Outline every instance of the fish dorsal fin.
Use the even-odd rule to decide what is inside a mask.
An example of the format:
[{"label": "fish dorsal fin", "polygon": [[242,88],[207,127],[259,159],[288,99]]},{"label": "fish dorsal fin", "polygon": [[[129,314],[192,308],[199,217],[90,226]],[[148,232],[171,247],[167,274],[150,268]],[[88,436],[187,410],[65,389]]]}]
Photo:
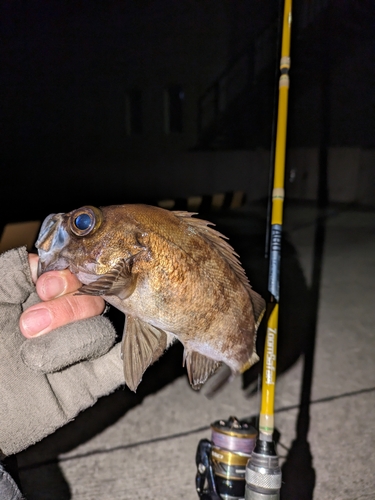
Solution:
[{"label": "fish dorsal fin", "polygon": [[[208,225],[215,225],[208,221],[197,218],[191,218],[195,213],[180,211],[174,211],[173,213],[188,225],[193,228],[207,241],[214,246],[221,255],[226,261],[252,298],[252,302],[254,306],[254,301],[252,297],[254,293],[244,270],[239,260],[239,256],[235,251],[231,245],[227,242],[228,238]],[[265,309],[265,301],[257,294],[256,294],[263,303],[262,309],[263,313]],[[257,304],[261,302],[257,300]],[[261,315],[258,312],[258,317]]]},{"label": "fish dorsal fin", "polygon": [[239,260],[239,256],[235,251],[231,245],[227,242],[228,238],[225,235],[208,226],[214,224],[208,221],[201,219],[192,217],[195,213],[179,211],[175,211],[174,214],[181,219],[207,241],[214,246],[221,255],[228,263],[239,279],[248,290],[251,290],[249,281]]},{"label": "fish dorsal fin", "polygon": [[188,351],[187,353],[185,349],[184,354],[184,364],[186,364],[189,380],[191,385],[195,390],[199,390],[209,377],[218,369],[222,362],[215,361],[195,351]]},{"label": "fish dorsal fin", "polygon": [[167,345],[167,336],[165,332],[143,321],[138,318],[127,315],[126,318],[122,343],[122,354],[124,369],[125,383],[131,390],[135,392],[139,384],[146,369],[162,355]]},{"label": "fish dorsal fin", "polygon": [[129,297],[133,292],[136,286],[137,276],[131,272],[131,265],[129,261],[130,259],[119,261],[113,268],[113,269],[106,274],[102,275],[95,281],[90,284],[82,286],[78,291],[78,294],[116,296],[123,300]]},{"label": "fish dorsal fin", "polygon": [[252,304],[253,306],[253,310],[255,321],[255,326],[256,330],[257,330],[261,322],[265,312],[265,300],[256,292],[252,289],[251,290],[250,295]]}]

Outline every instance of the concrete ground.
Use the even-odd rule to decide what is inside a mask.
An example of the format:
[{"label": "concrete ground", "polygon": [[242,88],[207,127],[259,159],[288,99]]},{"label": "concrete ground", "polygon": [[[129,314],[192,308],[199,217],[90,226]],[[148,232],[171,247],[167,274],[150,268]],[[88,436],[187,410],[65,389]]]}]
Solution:
[{"label": "concrete ground", "polygon": [[[294,204],[286,207],[281,282],[279,345],[279,373],[276,400],[276,426],[280,434],[278,452],[283,469],[282,499],[365,500],[375,499],[375,330],[375,211],[332,207],[325,215],[306,205]],[[136,395],[123,388],[104,398],[63,429],[19,455],[20,476],[27,500],[76,500],[195,499],[195,452],[200,439],[210,437],[209,423],[235,414],[240,419],[259,412],[259,395],[255,389],[258,369],[254,367],[242,379],[238,378],[212,400],[190,389],[181,364],[183,351],[177,345],[149,370]],[[256,206],[238,212],[212,216],[221,232],[228,235],[240,255],[254,288],[266,295],[266,266],[262,254],[265,208]],[[259,332],[259,351],[263,335]]]}]

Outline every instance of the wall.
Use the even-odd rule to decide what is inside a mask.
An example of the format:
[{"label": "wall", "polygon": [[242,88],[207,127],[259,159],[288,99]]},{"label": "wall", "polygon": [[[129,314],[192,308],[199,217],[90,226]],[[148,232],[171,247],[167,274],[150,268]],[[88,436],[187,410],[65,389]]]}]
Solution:
[{"label": "wall", "polygon": [[[328,149],[328,177],[329,199],[333,202],[356,203],[375,207],[375,150],[343,147],[333,147]],[[312,200],[316,198],[318,178],[318,168],[319,150],[315,148],[295,148],[288,151],[286,172],[286,184],[287,196],[292,199]]]},{"label": "wall", "polygon": [[[255,151],[199,151],[166,153],[157,158],[150,156],[127,161],[122,167],[117,166],[111,175],[111,166],[107,170],[107,182],[117,182],[120,178],[126,179],[126,189],[121,188],[126,199],[126,191],[135,202],[145,199],[155,200],[164,198],[183,197],[238,190],[246,191],[248,201],[255,201],[268,197],[269,164],[270,160],[268,151],[260,149]],[[369,206],[375,206],[375,150],[355,148],[336,147],[328,149],[328,176],[329,198],[331,202],[356,203]],[[317,148],[291,148],[287,150],[285,184],[287,198],[299,200],[315,200],[317,191],[319,151]],[[112,189],[113,196],[118,196]]]}]

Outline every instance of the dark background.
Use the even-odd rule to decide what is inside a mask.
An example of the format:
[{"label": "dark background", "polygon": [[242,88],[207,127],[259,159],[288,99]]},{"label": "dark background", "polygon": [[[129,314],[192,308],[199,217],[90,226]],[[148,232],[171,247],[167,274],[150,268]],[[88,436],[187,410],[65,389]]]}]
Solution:
[{"label": "dark background", "polygon": [[[142,201],[153,202],[159,193],[169,197],[177,196],[185,179],[189,179],[189,163],[176,172],[175,163],[169,167],[169,156],[194,152],[271,149],[277,80],[279,2],[228,0],[199,2],[190,0],[178,2],[84,1],[21,1],[3,1],[0,8],[1,57],[1,204],[2,222],[43,218],[52,211],[66,211],[88,202],[99,205]],[[295,3],[293,12],[291,85],[288,132],[288,149],[320,148],[324,139],[325,146],[372,150],[375,146],[374,84],[375,80],[374,4],[370,1],[329,0]],[[167,115],[166,94],[173,88],[182,88],[180,117]],[[218,174],[223,191],[230,183],[230,169],[220,167],[220,157],[216,157]],[[201,182],[198,175],[194,195],[209,191],[209,184]],[[204,178],[205,164],[203,159],[200,176]],[[258,198],[266,196],[262,185]],[[172,169],[174,181],[168,181]]]}]

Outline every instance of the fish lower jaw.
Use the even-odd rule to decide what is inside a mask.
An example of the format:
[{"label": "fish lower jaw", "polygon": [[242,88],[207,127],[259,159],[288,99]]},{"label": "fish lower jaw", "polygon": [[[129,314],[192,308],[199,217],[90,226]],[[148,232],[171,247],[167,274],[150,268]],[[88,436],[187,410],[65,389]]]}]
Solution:
[{"label": "fish lower jaw", "polygon": [[38,265],[38,276],[46,272],[56,270],[63,270],[68,268],[68,264],[66,260],[62,258],[57,258],[52,254],[43,251],[38,249],[39,260]]}]

